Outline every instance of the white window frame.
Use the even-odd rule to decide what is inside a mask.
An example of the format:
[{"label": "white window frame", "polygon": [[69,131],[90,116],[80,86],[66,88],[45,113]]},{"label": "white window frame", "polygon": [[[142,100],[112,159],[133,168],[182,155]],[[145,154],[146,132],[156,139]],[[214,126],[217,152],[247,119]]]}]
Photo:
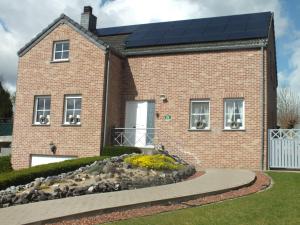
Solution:
[{"label": "white window frame", "polygon": [[[189,129],[194,130],[210,130],[211,123],[210,112],[210,100],[190,100],[190,120]],[[192,118],[193,114],[194,116],[197,115],[208,115],[208,126],[202,129],[196,128],[198,127],[192,127]],[[192,113],[193,111],[193,103],[208,103],[208,113]]]},{"label": "white window frame", "polygon": [[[56,41],[55,43],[54,41],[53,48],[53,61],[69,61],[70,51],[70,42],[68,41]],[[68,58],[58,59],[55,58],[55,53],[56,53],[59,52],[63,54],[64,52],[68,52],[69,53]],[[58,44],[62,44],[62,50],[60,51],[56,51],[56,45]],[[69,45],[69,50],[64,50],[63,46],[64,43],[68,43]]]},{"label": "white window frame", "polygon": [[[71,126],[81,125],[81,120],[82,104],[82,96],[80,95],[66,95],[64,101],[65,101],[64,106],[64,117],[63,124],[66,125],[73,125]],[[67,121],[67,99],[77,99],[75,98],[80,99],[81,99],[81,107],[80,109],[76,109],[74,103],[74,108],[72,109],[73,111],[73,116],[75,116],[75,112],[76,110],[80,110],[80,122],[75,123],[75,124],[68,122]]]},{"label": "white window frame", "polygon": [[[33,101],[35,101],[34,105],[35,103],[34,112],[34,119],[33,124],[38,125],[44,126],[45,125],[50,125],[51,119],[51,96],[35,96],[35,100]],[[50,107],[49,111],[48,108],[46,111],[45,106],[45,100],[44,103],[44,109],[40,110],[37,109],[38,104],[38,100],[43,98],[43,99],[47,98],[50,99]],[[43,117],[45,114],[45,112],[49,112],[49,122],[45,124],[41,124],[38,120],[37,116],[38,112],[43,112]]]},{"label": "white window frame", "polygon": [[[245,130],[245,100],[242,98],[226,98],[228,99],[224,99],[224,130]],[[243,112],[242,119],[243,117],[243,122],[242,126],[237,129],[232,129],[230,126],[226,126],[226,102],[229,101],[242,101],[243,105]]]}]

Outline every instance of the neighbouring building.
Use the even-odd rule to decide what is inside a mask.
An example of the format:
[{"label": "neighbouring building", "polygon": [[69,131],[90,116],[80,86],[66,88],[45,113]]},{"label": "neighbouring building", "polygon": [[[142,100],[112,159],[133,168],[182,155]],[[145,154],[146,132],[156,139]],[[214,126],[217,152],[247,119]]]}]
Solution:
[{"label": "neighbouring building", "polygon": [[274,15],[269,12],[137,25],[96,29],[97,18],[93,15],[91,7],[86,6],[81,16],[81,23],[77,23],[65,15],[61,15],[18,52],[19,58],[16,105],[12,150],[12,162],[15,169],[72,158],[99,155],[104,145],[126,145],[148,148],[161,143],[169,152],[182,156],[185,160],[193,162],[199,167],[240,168],[263,169],[267,163],[267,129],[276,127],[276,95],[277,81]]}]

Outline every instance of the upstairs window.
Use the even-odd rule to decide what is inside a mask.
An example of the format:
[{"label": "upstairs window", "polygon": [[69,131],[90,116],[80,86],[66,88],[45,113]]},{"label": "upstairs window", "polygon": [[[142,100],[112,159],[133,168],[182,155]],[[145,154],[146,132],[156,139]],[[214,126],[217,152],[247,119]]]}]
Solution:
[{"label": "upstairs window", "polygon": [[190,129],[206,130],[210,129],[210,102],[206,100],[207,101],[193,101],[195,100],[191,101],[191,105],[190,124]]},{"label": "upstairs window", "polygon": [[70,96],[66,96],[65,99],[65,109],[64,120],[64,124],[71,125],[80,125],[81,123],[81,118],[80,120],[81,112],[81,103],[82,97],[79,95],[72,95]]},{"label": "upstairs window", "polygon": [[58,41],[60,42],[55,42],[54,44],[53,61],[65,61],[69,59],[69,41]]},{"label": "upstairs window", "polygon": [[34,124],[37,125],[49,125],[50,123],[50,110],[51,100],[50,96],[38,96],[36,97],[35,98],[35,105],[34,120]]},{"label": "upstairs window", "polygon": [[224,125],[224,129],[232,130],[245,129],[245,125],[244,118],[245,117],[244,112],[244,100],[242,99],[225,99],[224,104],[224,113],[225,111],[224,119],[225,117]]}]

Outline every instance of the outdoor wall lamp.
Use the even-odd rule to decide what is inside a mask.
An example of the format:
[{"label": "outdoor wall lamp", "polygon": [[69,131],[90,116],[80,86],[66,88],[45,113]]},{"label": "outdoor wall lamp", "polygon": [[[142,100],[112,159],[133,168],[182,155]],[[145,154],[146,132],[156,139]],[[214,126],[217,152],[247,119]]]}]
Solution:
[{"label": "outdoor wall lamp", "polygon": [[168,97],[164,94],[160,94],[159,96],[160,98],[164,103],[168,101],[167,98]]},{"label": "outdoor wall lamp", "polygon": [[57,149],[53,142],[51,141],[49,145],[50,149],[50,151],[54,154],[55,154]]}]

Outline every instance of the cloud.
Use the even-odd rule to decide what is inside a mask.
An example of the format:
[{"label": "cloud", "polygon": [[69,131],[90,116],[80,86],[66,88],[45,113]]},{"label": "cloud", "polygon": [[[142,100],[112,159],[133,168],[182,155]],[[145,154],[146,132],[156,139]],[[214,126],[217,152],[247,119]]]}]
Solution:
[{"label": "cloud", "polygon": [[14,89],[16,78],[18,58],[16,54],[20,48],[62,13],[66,14],[75,20],[79,22],[83,5],[92,5],[94,9],[94,14],[98,16],[98,26],[105,27],[110,26],[136,24],[143,23],[187,19],[235,14],[239,14],[262,11],[274,11],[277,35],[282,35],[286,31],[288,24],[288,19],[282,14],[280,2],[276,0],[263,1],[259,0],[246,1],[234,0],[212,0],[208,1],[190,0],[100,0],[96,1],[88,0],[45,0],[41,1],[35,0],[24,0],[20,1],[8,0],[0,0],[0,74],[3,75],[7,85],[10,89]]},{"label": "cloud", "polygon": [[288,87],[289,87],[300,95],[300,36],[298,36],[295,40],[290,43],[292,47],[290,49],[290,55],[291,55],[289,59],[289,68],[290,74],[289,72],[288,76],[280,77],[278,78],[282,78],[280,80],[281,83],[286,83]]}]

